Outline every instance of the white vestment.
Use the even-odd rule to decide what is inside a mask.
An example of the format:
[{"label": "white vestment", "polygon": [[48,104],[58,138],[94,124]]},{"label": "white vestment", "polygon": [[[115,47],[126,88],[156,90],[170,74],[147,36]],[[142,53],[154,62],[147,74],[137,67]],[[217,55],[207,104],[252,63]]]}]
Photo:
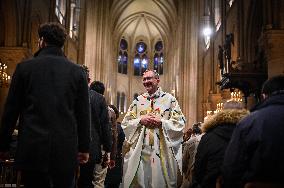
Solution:
[{"label": "white vestment", "polygon": [[[122,126],[126,136],[126,144],[124,149],[126,152],[124,159],[124,163],[123,188],[133,187],[154,188],[164,187],[173,188],[177,186],[177,170],[179,167],[179,172],[182,172],[182,149],[183,131],[185,124],[185,118],[181,111],[177,101],[171,94],[164,92],[159,88],[151,97],[148,93],[142,94],[135,99],[130,106],[127,113],[122,122]],[[141,125],[140,122],[141,116],[149,113],[153,113],[161,117],[162,124],[160,128],[153,129],[149,129]]]}]

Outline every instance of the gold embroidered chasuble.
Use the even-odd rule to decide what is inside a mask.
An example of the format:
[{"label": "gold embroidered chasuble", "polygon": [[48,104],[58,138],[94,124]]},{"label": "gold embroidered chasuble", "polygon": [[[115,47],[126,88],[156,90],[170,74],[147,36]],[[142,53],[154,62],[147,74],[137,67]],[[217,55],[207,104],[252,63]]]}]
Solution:
[{"label": "gold embroidered chasuble", "polygon": [[[130,106],[127,113],[122,122],[122,127],[124,130],[126,137],[126,142],[125,146],[126,153],[124,159],[124,164],[123,187],[127,188],[130,187],[154,187],[170,187],[168,188],[176,187],[177,174],[177,170],[179,167],[180,173],[182,168],[182,148],[181,144],[183,136],[183,131],[185,123],[185,118],[181,111],[181,110],[175,97],[168,93],[164,92],[160,88],[151,96],[147,93],[142,94],[135,99]],[[161,117],[162,124],[160,128],[153,129],[149,129],[142,125],[140,123],[141,116],[149,113],[153,113],[156,115]]]}]

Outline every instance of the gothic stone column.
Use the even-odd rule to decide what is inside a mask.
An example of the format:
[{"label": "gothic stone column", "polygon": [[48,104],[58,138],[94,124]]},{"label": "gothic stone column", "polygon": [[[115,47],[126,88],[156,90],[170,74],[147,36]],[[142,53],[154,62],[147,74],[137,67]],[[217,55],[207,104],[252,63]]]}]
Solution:
[{"label": "gothic stone column", "polygon": [[271,77],[279,74],[283,74],[284,72],[284,30],[269,30],[264,33],[264,47],[267,59],[268,71],[268,77]]}]

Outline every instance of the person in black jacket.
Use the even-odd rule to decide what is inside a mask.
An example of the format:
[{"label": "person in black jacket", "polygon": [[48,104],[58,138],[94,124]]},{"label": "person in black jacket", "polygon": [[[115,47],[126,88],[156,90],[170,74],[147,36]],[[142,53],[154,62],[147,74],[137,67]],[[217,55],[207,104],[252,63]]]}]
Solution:
[{"label": "person in black jacket", "polygon": [[284,110],[284,74],[270,78],[263,84],[262,93],[264,101],[255,108],[253,112],[239,123],[233,134],[225,155],[223,165],[223,170],[224,186],[229,188],[242,187],[249,182],[258,182],[266,184],[279,184],[278,187],[284,187],[284,181],[283,177],[284,171]]},{"label": "person in black jacket", "polygon": [[243,109],[242,104],[236,101],[229,101],[224,104],[224,110],[217,113],[207,119],[202,126],[202,131],[205,132],[200,141],[198,146],[197,151],[195,158],[192,180],[191,188],[215,188],[217,179],[221,174],[221,167],[226,148],[229,142],[234,129],[235,129],[236,125],[242,118],[248,114],[248,111]]},{"label": "person in black jacket", "polygon": [[[102,175],[102,179],[98,180],[94,177],[96,171],[101,169],[105,169],[105,173],[106,175],[106,169],[101,166],[107,166],[110,161],[110,154],[112,142],[111,133],[111,125],[109,119],[108,111],[106,101],[103,95],[104,91],[104,86],[102,82],[95,81],[90,84],[90,90],[89,88],[91,111],[91,134],[90,153],[90,157],[89,162],[80,166],[80,175],[78,181],[78,188],[93,188],[94,186],[99,187],[99,184],[103,184],[105,175]],[[88,70],[84,67],[88,78],[89,78]],[[102,153],[102,148],[103,150],[104,153]]]},{"label": "person in black jacket", "polygon": [[41,25],[38,30],[39,38],[39,46],[40,50],[36,53],[34,58],[22,62],[18,64],[14,73],[7,98],[2,118],[0,133],[0,158],[5,158],[5,152],[8,151],[12,133],[16,125],[17,120],[19,117],[18,134],[18,142],[15,163],[16,167],[22,171],[22,178],[26,188],[40,187],[69,188],[74,187],[74,179],[75,171],[79,161],[81,163],[87,163],[89,156],[90,130],[89,97],[87,81],[84,72],[81,67],[69,61],[64,55],[62,50],[66,37],[66,33],[63,27],[56,23],[47,23]]}]

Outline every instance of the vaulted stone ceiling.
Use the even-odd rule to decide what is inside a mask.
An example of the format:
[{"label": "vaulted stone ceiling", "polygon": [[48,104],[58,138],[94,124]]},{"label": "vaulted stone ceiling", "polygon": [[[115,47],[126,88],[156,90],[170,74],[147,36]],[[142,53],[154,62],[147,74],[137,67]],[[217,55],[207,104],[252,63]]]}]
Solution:
[{"label": "vaulted stone ceiling", "polygon": [[168,39],[174,20],[176,16],[176,11],[175,6],[173,0],[114,0],[112,5],[112,15],[114,23],[114,33],[118,34],[119,39],[122,35],[130,37],[130,39],[134,40],[138,37],[142,36],[148,39],[159,38],[166,40]]}]

